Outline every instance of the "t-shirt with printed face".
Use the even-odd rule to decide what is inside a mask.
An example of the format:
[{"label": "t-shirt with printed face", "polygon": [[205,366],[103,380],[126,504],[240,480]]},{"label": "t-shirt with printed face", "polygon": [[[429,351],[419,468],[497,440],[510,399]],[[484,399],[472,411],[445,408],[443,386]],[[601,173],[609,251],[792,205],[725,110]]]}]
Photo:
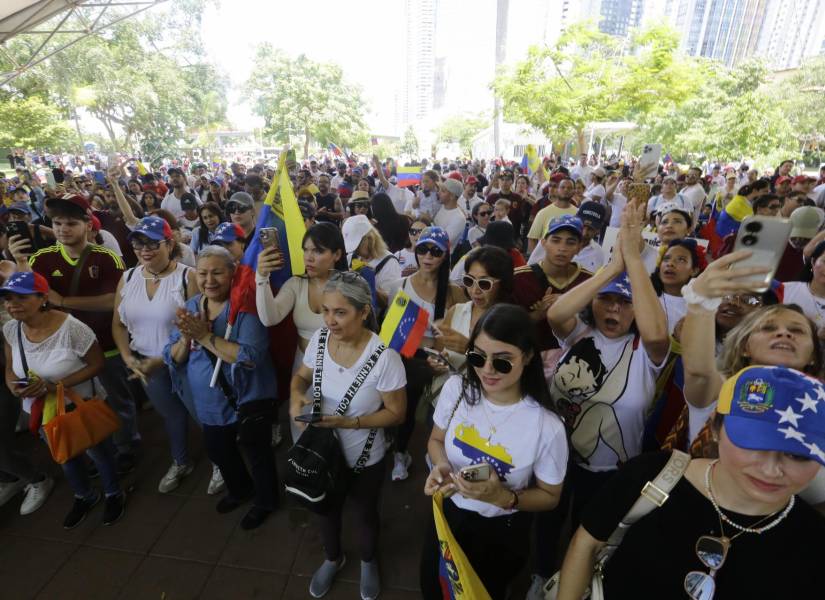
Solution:
[{"label": "t-shirt with printed face", "polygon": [[[124,263],[118,255],[105,247],[89,244],[91,249],[82,268],[75,296],[86,297],[114,293],[124,270]],[[68,296],[78,259],[71,259],[62,244],[58,243],[33,254],[29,261],[32,270],[47,278],[50,288],[62,296]],[[104,353],[117,351],[112,336],[112,310],[104,311],[90,311],[70,310],[71,314],[90,327],[97,337]]]},{"label": "t-shirt with printed face", "polygon": [[[559,417],[543,407],[528,395],[515,404],[507,406],[497,405],[487,400],[482,392],[477,402],[471,405],[463,397],[460,401],[462,390],[462,377],[456,375],[447,380],[442,388],[433,418],[435,425],[445,431],[445,448],[448,459],[455,472],[466,466],[487,462],[495,469],[504,486],[513,490],[521,490],[531,486],[534,477],[547,484],[556,485],[562,483],[566,472],[568,451],[565,428]],[[501,516],[512,512],[494,505],[455,494],[450,498],[458,507],[476,512],[487,517]]]},{"label": "t-shirt with printed face", "polygon": [[566,338],[558,340],[564,353],[550,381],[551,394],[571,431],[571,440],[574,451],[574,460],[584,468],[593,471],[609,471],[641,452],[646,411],[653,399],[657,377],[666,363],[666,357],[658,366],[651,361],[638,334],[629,333],[618,338],[607,338],[599,330],[584,323],[577,316],[577,325]]}]

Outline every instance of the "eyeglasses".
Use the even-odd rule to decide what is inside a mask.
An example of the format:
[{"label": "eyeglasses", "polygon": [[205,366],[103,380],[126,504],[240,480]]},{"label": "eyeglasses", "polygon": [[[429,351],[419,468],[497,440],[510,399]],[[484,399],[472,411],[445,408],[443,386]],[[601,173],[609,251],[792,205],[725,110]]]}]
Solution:
[{"label": "eyeglasses", "polygon": [[158,250],[161,244],[161,241],[150,241],[144,242],[137,240],[131,241],[131,245],[134,250],[141,250],[146,249],[151,251]]},{"label": "eyeglasses", "polygon": [[696,543],[696,553],[701,562],[709,569],[709,574],[698,571],[691,571],[685,576],[684,587],[689,597],[694,600],[712,600],[715,593],[715,574],[722,566],[726,558],[730,544],[730,539],[711,536],[701,536]]},{"label": "eyeglasses", "polygon": [[[486,364],[488,359],[487,355],[474,350],[471,350],[466,353],[467,362],[472,366],[479,369],[483,368]],[[511,372],[513,368],[513,365],[511,361],[501,358],[492,358],[491,363],[494,370],[502,374],[507,374]]]},{"label": "eyeglasses", "polygon": [[490,291],[498,280],[494,278],[476,278],[470,275],[463,275],[462,281],[464,286],[469,289],[477,285],[480,290],[485,292]]},{"label": "eyeglasses", "polygon": [[483,217],[490,216],[492,213],[492,211],[480,211],[477,213],[479,217]]},{"label": "eyeglasses", "polygon": [[249,207],[237,204],[233,204],[226,208],[228,214],[242,213],[252,209]]},{"label": "eyeglasses", "polygon": [[408,232],[410,236],[416,236],[420,234],[423,230],[423,228],[410,228]]},{"label": "eyeglasses", "polygon": [[759,296],[735,294],[737,295],[727,295],[722,298],[723,302],[731,304],[739,304],[745,306],[757,307],[762,306],[763,302]]},{"label": "eyeglasses", "polygon": [[429,253],[433,258],[441,258],[444,254],[444,250],[432,245],[420,245],[415,248],[415,254],[421,256]]}]

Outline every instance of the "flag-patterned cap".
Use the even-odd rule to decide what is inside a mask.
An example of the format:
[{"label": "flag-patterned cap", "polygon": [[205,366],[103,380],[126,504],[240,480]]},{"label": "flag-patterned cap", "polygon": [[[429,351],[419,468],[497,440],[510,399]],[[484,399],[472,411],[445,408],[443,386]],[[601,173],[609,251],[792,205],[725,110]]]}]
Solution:
[{"label": "flag-patterned cap", "polygon": [[449,235],[447,233],[443,228],[436,226],[431,226],[424,229],[418,239],[415,246],[417,247],[428,243],[433,244],[446,253],[450,251]]},{"label": "flag-patterned cap", "polygon": [[725,432],[734,445],[745,449],[784,452],[805,457],[825,465],[825,390],[821,382],[798,371],[784,367],[747,367],[727,380],[720,391],[717,408],[717,412],[726,416],[724,423]]},{"label": "flag-patterned cap", "polygon": [[38,273],[34,272],[16,272],[8,279],[3,287],[0,287],[0,294],[10,293],[26,295],[37,294],[48,294],[49,290],[49,285],[46,279]]},{"label": "flag-patterned cap", "polygon": [[225,222],[218,225],[213,233],[210,234],[209,239],[209,243],[230,243],[239,240],[243,240],[245,236],[242,228],[236,224],[228,222]]},{"label": "flag-patterned cap", "polygon": [[583,223],[581,219],[576,216],[567,214],[551,219],[548,225],[545,237],[546,237],[561,230],[573,231],[580,239],[582,237],[583,229]]},{"label": "flag-patterned cap", "polygon": [[129,241],[138,235],[144,236],[155,241],[160,241],[168,239],[172,239],[173,236],[171,228],[166,220],[155,216],[149,216],[140,220],[136,228],[127,235]]},{"label": "flag-patterned cap", "polygon": [[599,291],[599,294],[617,294],[629,300],[632,300],[632,291],[629,278],[626,272],[623,272]]}]

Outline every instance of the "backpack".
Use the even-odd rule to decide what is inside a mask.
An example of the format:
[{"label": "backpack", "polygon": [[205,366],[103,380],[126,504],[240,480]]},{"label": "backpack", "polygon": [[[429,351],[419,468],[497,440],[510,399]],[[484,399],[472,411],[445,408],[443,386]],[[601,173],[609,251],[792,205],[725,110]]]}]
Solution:
[{"label": "backpack", "polygon": [[[285,491],[293,496],[308,509],[318,514],[326,514],[344,501],[347,467],[338,437],[334,429],[313,427],[310,423],[288,452],[284,480]],[[380,344],[361,368],[335,411],[335,415],[344,416],[353,398],[386,348],[385,344]],[[313,372],[313,404],[312,415],[321,416],[322,396],[321,388],[323,364],[328,332],[327,327],[320,329],[315,368]],[[353,470],[356,474],[363,470],[369,460],[371,450],[378,432],[377,428],[371,429],[363,449]]]}]

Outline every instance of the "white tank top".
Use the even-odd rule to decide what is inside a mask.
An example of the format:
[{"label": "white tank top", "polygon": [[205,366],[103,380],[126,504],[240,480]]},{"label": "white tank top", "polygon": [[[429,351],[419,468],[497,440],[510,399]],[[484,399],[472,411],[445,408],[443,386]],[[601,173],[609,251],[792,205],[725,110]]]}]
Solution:
[{"label": "white tank top", "polygon": [[436,337],[432,328],[432,324],[435,319],[435,308],[434,303],[429,302],[421,298],[416,291],[410,279],[411,275],[403,278],[401,287],[410,298],[414,302],[423,309],[428,312],[429,316],[428,322],[424,337],[432,338]]},{"label": "white tank top", "polygon": [[143,265],[127,270],[123,275],[124,283],[121,289],[121,298],[119,308],[120,319],[130,332],[130,349],[148,357],[160,357],[164,347],[168,341],[173,328],[176,310],[185,304],[185,300],[187,277],[185,273],[191,269],[185,265],[178,263],[174,272],[162,278],[154,295],[150,301],[147,293]]}]

